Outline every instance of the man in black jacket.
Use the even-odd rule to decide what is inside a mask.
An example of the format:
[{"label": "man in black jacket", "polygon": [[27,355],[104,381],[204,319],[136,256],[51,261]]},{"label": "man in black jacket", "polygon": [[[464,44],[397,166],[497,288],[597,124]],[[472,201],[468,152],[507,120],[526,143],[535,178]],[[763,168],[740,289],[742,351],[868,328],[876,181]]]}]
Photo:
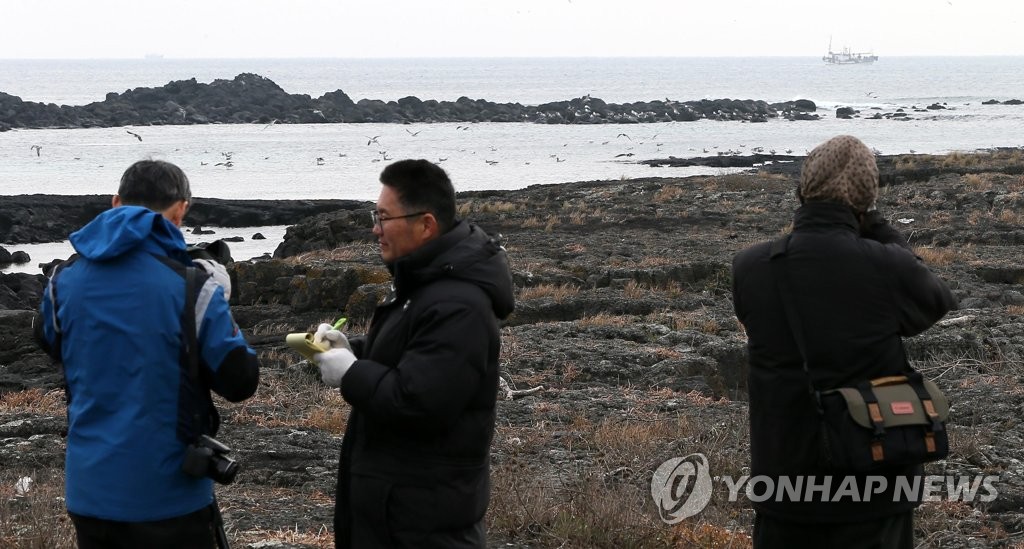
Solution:
[{"label": "man in black jacket", "polygon": [[372,215],[383,261],[393,276],[392,292],[376,310],[366,335],[349,340],[328,325],[321,325],[314,339],[331,343],[333,349],[315,356],[326,384],[337,386],[352,409],[342,444],[335,511],[336,546],[340,548],[484,548],[486,540],[483,520],[489,501],[489,453],[494,430],[500,338],[498,321],[510,315],[514,306],[513,289],[506,253],[499,243],[470,222],[455,220],[455,190],[443,169],[425,160],[402,160],[386,167],[380,177],[383,187]]},{"label": "man in black jacket", "polygon": [[[802,206],[797,210],[785,262],[793,295],[781,296],[770,263],[771,243],[758,244],[735,255],[733,266],[733,295],[736,314],[748,336],[751,457],[751,476],[771,477],[777,487],[781,477],[815,476],[818,483],[828,474],[834,478],[829,495],[814,491],[811,498],[774,497],[755,503],[754,548],[913,548],[912,514],[918,498],[894,493],[897,477],[921,474],[920,466],[878,472],[886,478],[887,489],[868,498],[834,497],[843,472],[830,471],[820,455],[819,420],[803,366],[803,357],[792,332],[802,329],[810,373],[819,391],[906,370],[902,337],[920,334],[957,305],[948,287],[915,256],[904,239],[874,208],[878,193],[878,172],[873,153],[854,136],[838,136],[815,148],[804,161],[798,195]],[[782,299],[791,300],[802,326],[792,327],[788,321]],[[865,477],[856,477],[858,494],[864,494]]]}]

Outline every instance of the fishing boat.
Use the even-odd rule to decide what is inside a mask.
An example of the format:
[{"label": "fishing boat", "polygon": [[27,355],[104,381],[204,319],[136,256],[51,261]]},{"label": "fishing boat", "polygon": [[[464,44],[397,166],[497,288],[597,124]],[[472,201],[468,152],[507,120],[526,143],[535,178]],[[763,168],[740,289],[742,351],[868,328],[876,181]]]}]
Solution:
[{"label": "fishing boat", "polygon": [[870,52],[852,52],[849,47],[845,47],[840,51],[837,52],[832,50],[832,45],[830,39],[828,53],[822,57],[823,61],[829,64],[835,64],[839,65],[850,64],[869,64],[878,60],[878,56]]}]

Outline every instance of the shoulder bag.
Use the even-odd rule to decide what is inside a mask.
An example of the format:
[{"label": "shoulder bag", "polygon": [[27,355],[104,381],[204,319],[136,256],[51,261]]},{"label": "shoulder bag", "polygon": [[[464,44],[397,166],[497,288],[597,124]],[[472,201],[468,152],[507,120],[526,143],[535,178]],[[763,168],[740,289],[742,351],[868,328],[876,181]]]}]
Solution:
[{"label": "shoulder bag", "polygon": [[826,463],[837,470],[864,473],[884,468],[919,464],[945,458],[948,454],[948,435],[945,424],[949,413],[948,400],[936,385],[906,364],[907,373],[860,381],[856,385],[821,391],[815,387],[808,363],[808,356],[798,315],[793,302],[788,273],[784,262],[791,234],[772,243],[770,262],[790,328],[801,354],[809,391],[815,404],[821,425],[820,436],[821,450]]}]

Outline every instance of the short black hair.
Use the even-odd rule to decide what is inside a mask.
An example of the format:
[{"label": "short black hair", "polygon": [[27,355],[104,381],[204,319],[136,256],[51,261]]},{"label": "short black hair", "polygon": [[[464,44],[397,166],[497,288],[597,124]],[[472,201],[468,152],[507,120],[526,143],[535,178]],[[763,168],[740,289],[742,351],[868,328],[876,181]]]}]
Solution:
[{"label": "short black hair", "polygon": [[158,160],[141,160],[131,165],[122,176],[118,192],[122,204],[142,206],[158,212],[162,211],[182,200],[191,202],[191,192],[188,178],[179,167],[169,162]]},{"label": "short black hair", "polygon": [[448,175],[441,167],[425,159],[408,159],[395,162],[385,167],[380,176],[381,183],[397,191],[400,204],[411,211],[426,211],[432,213],[437,220],[441,233],[447,232],[455,223],[455,191]]}]

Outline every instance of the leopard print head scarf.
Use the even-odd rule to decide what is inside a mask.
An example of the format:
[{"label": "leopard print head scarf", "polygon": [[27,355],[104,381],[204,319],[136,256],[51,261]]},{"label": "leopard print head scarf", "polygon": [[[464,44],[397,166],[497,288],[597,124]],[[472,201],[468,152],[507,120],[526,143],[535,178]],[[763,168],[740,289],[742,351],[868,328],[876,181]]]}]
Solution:
[{"label": "leopard print head scarf", "polygon": [[873,152],[862,142],[854,136],[842,135],[833,138],[820,145],[810,152],[803,164],[798,192],[803,201],[826,201],[846,204],[860,213],[875,205],[878,195],[878,169]]}]

